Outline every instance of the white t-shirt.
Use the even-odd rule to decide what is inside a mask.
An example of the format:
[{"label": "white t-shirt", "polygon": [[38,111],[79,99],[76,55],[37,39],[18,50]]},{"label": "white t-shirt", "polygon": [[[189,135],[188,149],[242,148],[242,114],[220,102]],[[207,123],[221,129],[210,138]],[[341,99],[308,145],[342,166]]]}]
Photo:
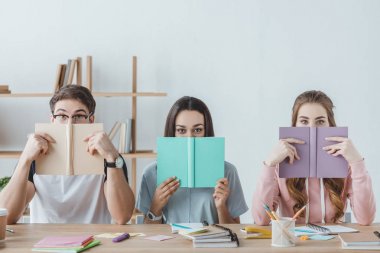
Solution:
[{"label": "white t-shirt", "polygon": [[36,191],[35,195],[30,204],[30,209],[31,223],[84,223],[107,224],[111,223],[111,216],[108,210],[104,192],[104,175],[85,175],[73,176],[51,175],[39,175],[35,174],[33,178]]},{"label": "white t-shirt", "polygon": [[[107,169],[105,168],[105,174],[101,175],[79,175],[75,176],[53,175],[39,175],[35,174],[35,163],[33,162],[30,169],[28,180],[33,183],[36,190],[35,194],[30,204],[30,213],[31,223],[61,223],[84,224],[111,224],[112,218],[107,206],[107,202],[104,193],[104,183],[107,178]],[[124,162],[123,171],[128,183],[127,168]]]}]

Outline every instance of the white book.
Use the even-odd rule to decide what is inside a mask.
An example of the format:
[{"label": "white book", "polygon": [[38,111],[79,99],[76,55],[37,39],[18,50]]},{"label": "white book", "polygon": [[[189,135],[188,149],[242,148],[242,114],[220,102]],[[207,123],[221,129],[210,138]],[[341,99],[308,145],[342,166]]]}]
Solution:
[{"label": "white book", "polygon": [[235,241],[229,241],[231,242],[227,242],[211,243],[205,243],[193,242],[193,247],[196,248],[234,248],[238,247],[238,243]]},{"label": "white book", "polygon": [[131,148],[132,128],[132,119],[129,118],[124,121],[126,122],[121,122],[120,127],[119,146],[119,153],[129,153],[131,152]]},{"label": "white book", "polygon": [[115,122],[114,126],[113,126],[108,135],[109,139],[112,141],[119,130],[121,125],[121,123],[117,121],[118,122]]}]

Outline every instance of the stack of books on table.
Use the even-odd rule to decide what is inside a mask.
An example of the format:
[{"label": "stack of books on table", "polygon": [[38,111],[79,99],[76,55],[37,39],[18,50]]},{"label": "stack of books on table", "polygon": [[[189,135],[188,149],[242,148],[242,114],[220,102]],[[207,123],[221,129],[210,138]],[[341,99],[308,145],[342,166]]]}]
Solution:
[{"label": "stack of books on table", "polygon": [[179,234],[193,241],[193,247],[196,248],[234,248],[239,246],[239,241],[237,235],[228,228],[218,225],[212,225],[206,227],[189,230],[179,230]]},{"label": "stack of books on table", "polygon": [[81,252],[100,244],[100,241],[94,239],[92,235],[81,235],[77,236],[49,236],[44,238],[33,246],[32,251],[41,252],[63,252],[67,253],[71,252],[75,253],[77,252]]},{"label": "stack of books on table", "polygon": [[9,86],[7,85],[0,85],[0,94],[9,94],[12,92],[9,90]]}]

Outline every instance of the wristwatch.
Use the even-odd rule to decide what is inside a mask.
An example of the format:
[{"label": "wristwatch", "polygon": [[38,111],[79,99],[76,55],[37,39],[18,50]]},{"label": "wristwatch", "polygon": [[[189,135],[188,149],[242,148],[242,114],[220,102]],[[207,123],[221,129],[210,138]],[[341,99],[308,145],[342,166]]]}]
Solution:
[{"label": "wristwatch", "polygon": [[116,159],[115,162],[108,162],[106,161],[105,163],[107,168],[123,168],[124,162],[123,158],[122,158],[120,154]]},{"label": "wristwatch", "polygon": [[157,221],[161,220],[163,216],[162,214],[159,216],[157,216],[154,214],[149,210],[146,215],[148,219],[152,220],[153,221]]}]

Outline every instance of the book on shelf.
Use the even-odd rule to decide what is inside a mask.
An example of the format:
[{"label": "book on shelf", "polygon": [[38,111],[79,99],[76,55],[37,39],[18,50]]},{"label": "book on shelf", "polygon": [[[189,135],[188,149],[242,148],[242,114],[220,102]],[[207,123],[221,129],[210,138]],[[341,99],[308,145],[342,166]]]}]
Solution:
[{"label": "book on shelf", "polygon": [[157,185],[159,185],[168,178],[171,177],[176,176],[180,183],[180,187],[196,188],[205,187],[215,187],[217,180],[218,180],[224,177],[224,138],[218,137],[204,137],[200,138],[188,137],[161,137],[157,139]]},{"label": "book on shelf", "polygon": [[73,60],[69,59],[66,66],[65,73],[63,81],[63,85],[62,86],[68,85],[69,84],[68,80],[69,82],[69,75],[71,67],[72,61]]},{"label": "book on shelf", "polygon": [[12,92],[9,90],[9,86],[7,85],[0,85],[0,94],[9,94]]},{"label": "book on shelf", "polygon": [[41,155],[36,161],[36,173],[46,175],[72,175],[95,174],[104,174],[104,160],[97,152],[92,156],[87,150],[88,143],[83,140],[91,133],[103,130],[103,124],[99,123],[89,124],[48,124],[40,123],[35,125],[35,133],[45,133],[51,136],[55,141],[55,143],[49,143],[48,153],[45,155]]},{"label": "book on shelf", "polygon": [[115,122],[115,123],[111,129],[108,135],[109,139],[112,141],[115,137],[118,131],[120,130],[121,122],[117,122],[119,121]]},{"label": "book on shelf", "polygon": [[304,141],[304,144],[293,144],[295,147],[300,158],[300,160],[294,160],[293,164],[289,164],[288,159],[287,159],[280,163],[279,168],[279,177],[284,178],[307,178],[311,177],[322,178],[344,178],[348,176],[348,162],[341,156],[334,156],[327,153],[322,147],[337,144],[337,142],[331,141],[326,141],[326,137],[348,137],[348,128],[346,127],[280,127],[279,132],[279,139],[294,138]]},{"label": "book on shelf", "polygon": [[125,153],[129,153],[131,152],[132,126],[132,119],[128,118],[123,122],[118,122],[120,121],[115,122],[108,135],[109,139],[113,141],[117,135],[118,131],[119,132],[118,145],[118,152],[121,154]]},{"label": "book on shelf", "polygon": [[54,92],[58,91],[63,85],[66,68],[66,65],[64,64],[59,64],[57,70],[56,79],[55,83]]},{"label": "book on shelf", "polygon": [[367,250],[380,250],[380,238],[375,235],[373,231],[364,231],[366,232],[361,232],[354,234],[340,234],[339,237],[341,241],[342,245],[342,249],[346,249]]},{"label": "book on shelf", "polygon": [[132,119],[128,118],[123,123],[122,121],[120,126],[119,145],[119,153],[129,153],[131,152],[131,148],[132,128]]}]

